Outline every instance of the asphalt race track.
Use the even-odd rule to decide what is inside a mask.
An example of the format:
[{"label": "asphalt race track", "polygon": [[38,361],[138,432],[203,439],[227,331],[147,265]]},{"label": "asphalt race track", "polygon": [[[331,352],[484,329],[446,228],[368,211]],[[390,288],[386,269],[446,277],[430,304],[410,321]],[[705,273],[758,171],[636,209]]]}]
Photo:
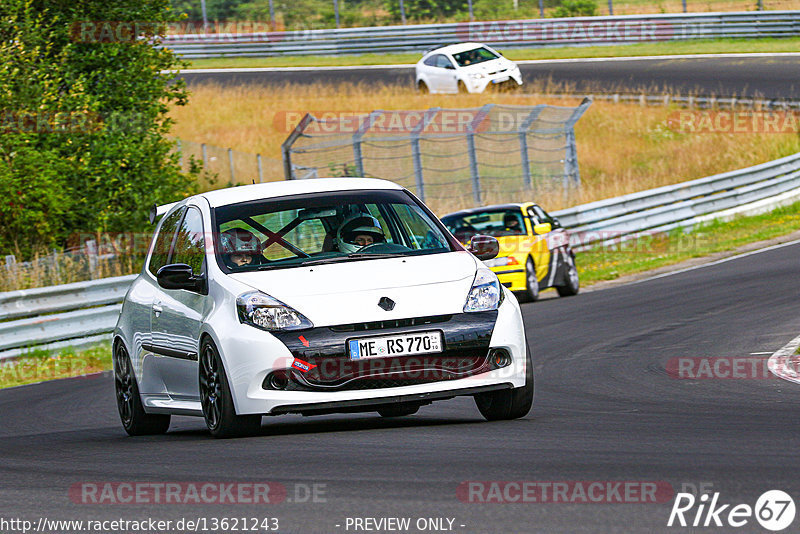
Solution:
[{"label": "asphalt race track", "polygon": [[[780,489],[800,498],[800,436],[795,425],[800,404],[800,387],[777,379],[675,379],[666,370],[674,358],[742,357],[777,350],[799,333],[800,245],[795,244],[695,270],[640,283],[524,305],[527,333],[534,349],[537,389],[533,412],[521,421],[484,423],[470,398],[455,399],[425,407],[415,416],[390,421],[371,414],[265,418],[260,437],[223,441],[209,438],[201,419],[175,418],[169,435],[143,438],[127,438],[118,422],[111,376],[60,381],[0,391],[0,478],[3,490],[0,517],[65,519],[116,518],[278,517],[282,532],[311,533],[354,532],[345,528],[346,517],[455,517],[453,531],[471,533],[562,532],[675,532],[689,529],[666,528],[674,493],[662,504],[469,503],[458,500],[456,490],[464,481],[646,481],[668,485],[672,492],[702,484],[720,494],[720,502],[753,504],[765,490]],[[67,493],[72,484],[86,482],[248,481],[282,483],[292,501],[269,505],[98,505],[73,503]],[[320,484],[317,502],[301,502],[310,484]],[[762,531],[753,518],[737,532]]]},{"label": "asphalt race track", "polygon": [[[773,99],[800,99],[800,56],[760,57],[734,57],[663,59],[638,59],[603,61],[583,60],[527,62],[520,64],[524,80],[529,83],[533,80],[548,80],[554,84],[554,88],[579,92],[594,92],[603,93],[648,91],[655,93],[668,92],[686,94],[750,97]],[[336,83],[340,82],[413,86],[414,76],[413,67],[349,68],[268,69],[246,72],[219,71],[194,73],[187,71],[182,74],[189,84],[216,83],[227,85],[257,84],[265,86],[284,83],[307,84],[317,82]]]}]

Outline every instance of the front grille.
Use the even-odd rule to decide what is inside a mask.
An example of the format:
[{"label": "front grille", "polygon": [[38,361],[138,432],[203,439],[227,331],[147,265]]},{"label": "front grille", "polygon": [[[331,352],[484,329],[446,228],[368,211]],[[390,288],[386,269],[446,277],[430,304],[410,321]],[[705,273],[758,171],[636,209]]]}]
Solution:
[{"label": "front grille", "polygon": [[440,323],[449,321],[453,315],[443,315],[437,316],[414,318],[400,319],[348,324],[344,325],[331,326],[329,329],[335,332],[353,332],[407,327]]},{"label": "front grille", "polygon": [[491,370],[488,352],[483,351],[460,357],[441,354],[378,359],[380,358],[351,361],[339,361],[339,366],[324,365],[312,369],[307,372],[292,371],[292,389],[304,389],[334,391],[388,388],[422,384],[464,378]]},{"label": "front grille", "polygon": [[[274,334],[291,352],[293,357],[310,366],[305,372],[289,367],[291,374],[288,390],[320,391],[334,391],[356,389],[373,389],[451,380],[462,378],[490,370],[488,358],[489,344],[498,315],[497,311],[433,316],[367,322],[314,328],[300,332],[278,332]],[[349,340],[389,335],[431,331],[436,329],[442,333],[444,351],[440,353],[384,358],[366,358],[351,360],[348,347]]]}]

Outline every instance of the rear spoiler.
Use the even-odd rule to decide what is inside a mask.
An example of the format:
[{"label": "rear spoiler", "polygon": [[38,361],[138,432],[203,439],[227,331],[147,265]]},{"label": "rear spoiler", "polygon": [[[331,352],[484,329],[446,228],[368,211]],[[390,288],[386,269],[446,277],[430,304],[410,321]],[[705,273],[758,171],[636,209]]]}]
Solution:
[{"label": "rear spoiler", "polygon": [[155,204],[151,207],[149,215],[149,219],[151,224],[155,223],[157,219],[165,214],[175,206],[179,202],[174,202],[169,204],[158,206]]}]

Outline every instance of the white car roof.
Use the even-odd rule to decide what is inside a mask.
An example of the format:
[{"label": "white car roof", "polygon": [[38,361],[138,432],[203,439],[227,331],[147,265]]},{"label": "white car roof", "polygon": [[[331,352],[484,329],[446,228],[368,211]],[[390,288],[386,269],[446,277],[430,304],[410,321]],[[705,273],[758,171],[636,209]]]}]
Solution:
[{"label": "white car roof", "polygon": [[443,53],[454,54],[474,49],[479,47],[483,47],[487,46],[481,43],[473,42],[464,42],[466,43],[461,43],[449,45],[439,48],[432,50],[425,54],[426,56],[430,54],[437,53]]},{"label": "white car roof", "polygon": [[206,198],[212,208],[255,200],[310,193],[357,190],[403,190],[402,186],[386,180],[362,178],[322,178],[318,179],[289,180],[233,187],[211,191],[196,196]]}]

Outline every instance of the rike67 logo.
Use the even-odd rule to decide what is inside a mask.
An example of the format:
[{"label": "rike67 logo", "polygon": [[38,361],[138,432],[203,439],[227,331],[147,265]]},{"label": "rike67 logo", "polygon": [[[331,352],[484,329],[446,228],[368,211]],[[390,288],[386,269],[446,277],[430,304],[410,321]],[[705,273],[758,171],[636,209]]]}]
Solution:
[{"label": "rike67 logo", "polygon": [[780,490],[771,490],[762,494],[753,506],[744,503],[734,504],[722,502],[719,491],[710,496],[705,493],[697,497],[691,493],[677,493],[670,515],[666,526],[695,527],[727,527],[740,528],[752,524],[753,518],[762,527],[771,531],[782,531],[791,525],[795,517],[795,504],[791,496]]}]

